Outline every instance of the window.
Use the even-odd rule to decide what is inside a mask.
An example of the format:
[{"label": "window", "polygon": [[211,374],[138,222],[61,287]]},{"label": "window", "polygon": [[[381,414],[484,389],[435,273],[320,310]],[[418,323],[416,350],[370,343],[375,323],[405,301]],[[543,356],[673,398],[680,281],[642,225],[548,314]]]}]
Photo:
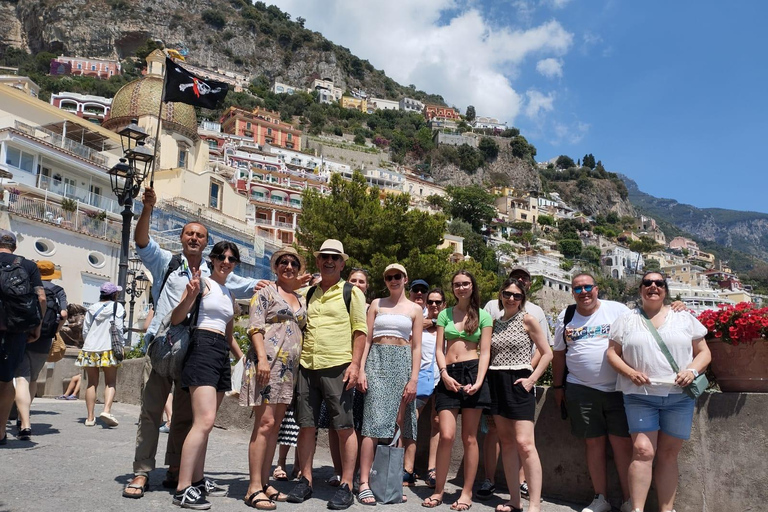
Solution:
[{"label": "window", "polygon": [[96,70],[96,65],[91,65],[91,70],[94,71]]},{"label": "window", "polygon": [[96,268],[101,268],[105,266],[106,262],[106,258],[103,254],[99,252],[94,251],[89,253],[87,258],[90,265]]},{"label": "window", "polygon": [[52,256],[55,252],[55,244],[50,240],[42,238],[36,240],[34,246],[36,251],[40,254],[44,256]]},{"label": "window", "polygon": [[209,194],[209,205],[211,208],[220,209],[221,207],[221,203],[222,183],[212,180],[211,179]]},{"label": "window", "polygon": [[96,206],[100,206],[101,187],[97,186],[91,185],[89,189],[90,189],[90,199],[89,204]]},{"label": "window", "polygon": [[267,135],[271,136],[272,134],[272,130],[271,128],[267,128]]},{"label": "window", "polygon": [[32,173],[34,168],[33,162],[35,156],[8,145],[6,153],[6,164],[25,171]]},{"label": "window", "polygon": [[71,198],[74,198],[76,194],[76,180],[69,178],[64,178],[64,195]]}]

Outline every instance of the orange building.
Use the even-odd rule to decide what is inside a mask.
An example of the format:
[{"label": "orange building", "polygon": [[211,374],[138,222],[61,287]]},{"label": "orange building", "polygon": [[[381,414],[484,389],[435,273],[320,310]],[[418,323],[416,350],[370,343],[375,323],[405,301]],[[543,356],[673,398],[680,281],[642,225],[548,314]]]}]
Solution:
[{"label": "orange building", "polygon": [[460,114],[454,108],[450,107],[432,104],[426,104],[424,107],[423,114],[427,121],[437,118],[453,120],[460,120]]},{"label": "orange building", "polygon": [[302,132],[293,128],[292,124],[281,122],[279,113],[256,107],[252,112],[235,107],[231,107],[220,117],[221,132],[244,137],[252,138],[260,147],[267,144],[288,149],[300,150]]}]

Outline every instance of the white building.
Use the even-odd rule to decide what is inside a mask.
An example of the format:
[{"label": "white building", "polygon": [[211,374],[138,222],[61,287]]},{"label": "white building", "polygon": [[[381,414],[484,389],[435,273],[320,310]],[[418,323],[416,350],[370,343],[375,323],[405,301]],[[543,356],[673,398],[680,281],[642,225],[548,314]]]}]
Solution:
[{"label": "white building", "polygon": [[52,93],[50,101],[51,105],[74,114],[95,123],[100,124],[110,112],[112,99],[95,95],[88,95],[71,92],[62,92],[58,93]]},{"label": "white building", "polygon": [[322,103],[331,103],[340,101],[343,94],[342,88],[335,85],[332,79],[328,78],[323,78],[321,79],[315,79],[308,90],[311,93],[318,91],[319,95],[319,101]]},{"label": "white building", "polygon": [[602,258],[602,263],[609,272],[610,276],[616,279],[622,279],[637,272],[639,273],[643,272],[644,262],[642,254],[632,251],[625,247],[617,245],[613,245],[604,251]]},{"label": "white building", "polygon": [[380,98],[370,97],[367,102],[368,110],[369,113],[372,113],[377,110],[400,110],[400,102],[397,101],[384,99]]},{"label": "white building", "polygon": [[410,98],[403,98],[399,100],[399,109],[403,111],[411,112],[422,113],[424,109],[424,103],[418,100]]},{"label": "white building", "polygon": [[492,129],[502,131],[508,128],[506,123],[502,122],[495,118],[487,117],[477,117],[469,124],[475,129]]},{"label": "white building", "polygon": [[276,94],[294,94],[299,88],[283,83],[279,82],[275,82],[271,91]]}]

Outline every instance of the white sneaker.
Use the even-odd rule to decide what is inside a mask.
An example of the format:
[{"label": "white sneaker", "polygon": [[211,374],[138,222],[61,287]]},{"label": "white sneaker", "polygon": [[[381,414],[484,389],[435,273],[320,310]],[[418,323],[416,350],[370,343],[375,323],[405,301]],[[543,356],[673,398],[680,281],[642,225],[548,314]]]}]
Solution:
[{"label": "white sneaker", "polygon": [[631,500],[628,500],[623,503],[622,504],[620,508],[620,512],[637,512],[635,511],[640,509],[633,509],[632,506]]},{"label": "white sneaker", "polygon": [[589,505],[582,510],[582,512],[611,512],[612,508],[609,502],[605,498],[602,494],[597,494]]}]

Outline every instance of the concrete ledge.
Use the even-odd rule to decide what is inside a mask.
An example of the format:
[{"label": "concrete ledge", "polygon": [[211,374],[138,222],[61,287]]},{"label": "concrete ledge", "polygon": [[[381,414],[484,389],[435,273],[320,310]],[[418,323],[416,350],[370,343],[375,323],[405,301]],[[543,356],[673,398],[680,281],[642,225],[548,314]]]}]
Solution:
[{"label": "concrete ledge", "polygon": [[[694,417],[691,439],[685,442],[680,457],[680,479],[676,507],[678,511],[700,511],[705,512],[765,510],[768,502],[768,487],[764,484],[768,476],[768,394],[746,393],[706,393],[698,400]],[[537,388],[536,442],[543,468],[543,492],[546,497],[579,503],[588,503],[592,497],[591,485],[584,458],[584,444],[571,435],[568,421],[562,421],[549,388]],[[139,404],[144,359],[126,360],[118,372],[117,401]],[[215,423],[222,428],[250,431],[253,426],[249,408],[240,407],[236,398],[225,398]],[[68,350],[67,357],[48,370],[45,393],[48,397],[61,395],[61,381],[79,371],[74,365],[77,349],[72,356]],[[426,470],[430,411],[425,410],[420,419],[416,466],[418,473]],[[612,460],[609,460],[609,500],[618,508],[622,499]],[[450,476],[459,473],[462,459],[460,420],[451,459]],[[647,510],[654,510],[656,506],[655,490],[651,489]],[[499,464],[496,481],[503,486],[503,472]],[[325,445],[327,436],[319,435],[319,445]],[[484,477],[481,468],[477,475]]]}]

